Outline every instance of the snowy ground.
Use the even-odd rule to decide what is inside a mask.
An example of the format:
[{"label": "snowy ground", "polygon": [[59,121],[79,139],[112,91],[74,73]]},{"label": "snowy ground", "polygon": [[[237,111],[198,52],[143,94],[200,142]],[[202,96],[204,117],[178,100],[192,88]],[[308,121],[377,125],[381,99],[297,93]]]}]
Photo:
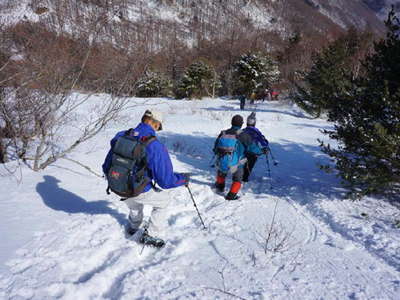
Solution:
[{"label": "snowy ground", "polygon": [[[13,178],[0,178],[0,299],[270,299],[400,299],[400,230],[394,224],[400,217],[399,210],[389,204],[371,198],[360,202],[341,201],[343,191],[334,175],[321,172],[317,164],[330,162],[319,150],[317,139],[326,139],[319,130],[331,126],[322,120],[309,120],[296,108],[280,104],[261,104],[256,107],[259,128],[267,135],[279,166],[271,166],[273,181],[269,181],[265,159],[260,159],[249,184],[244,187],[241,201],[227,202],[211,190],[215,170],[210,167],[211,147],[220,130],[229,126],[231,117],[236,113],[241,113],[246,117],[250,111],[239,112],[237,101],[220,100],[184,101],[154,99],[125,112],[132,121],[117,124],[80,148],[71,156],[100,172],[100,166],[108,149],[108,143],[116,131],[134,126],[145,109],[154,107],[167,113],[164,130],[159,136],[170,151],[176,171],[193,173],[192,189],[208,229],[203,230],[185,187],[163,192],[172,199],[166,248],[158,250],[143,247],[125,237],[123,228],[128,210],[118,197],[105,195],[106,182],[68,161],[60,161],[42,172],[35,173],[25,169],[21,170],[23,182],[18,186]],[[132,104],[144,102],[132,99]]]}]

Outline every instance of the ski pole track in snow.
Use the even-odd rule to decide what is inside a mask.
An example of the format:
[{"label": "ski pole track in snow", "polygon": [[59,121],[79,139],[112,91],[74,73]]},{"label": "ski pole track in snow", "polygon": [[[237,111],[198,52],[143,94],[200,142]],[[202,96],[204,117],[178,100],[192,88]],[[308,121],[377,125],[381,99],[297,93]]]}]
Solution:
[{"label": "ski pole track in snow", "polygon": [[[168,147],[176,171],[192,172],[191,189],[208,230],[203,229],[187,190],[183,187],[163,193],[174,200],[170,208],[169,226],[166,230],[166,245],[163,249],[144,248],[132,238],[127,239],[124,232],[124,217],[128,212],[124,204],[114,196],[106,202],[92,199],[107,199],[103,192],[104,184],[86,174],[75,166],[61,160],[56,167],[49,168],[48,175],[61,180],[62,187],[43,183],[39,177],[37,188],[45,208],[55,212],[57,217],[54,228],[39,232],[7,262],[8,273],[0,273],[0,298],[11,299],[232,299],[236,296],[245,299],[380,299],[396,299],[400,293],[399,254],[400,237],[398,231],[389,228],[391,222],[372,217],[368,222],[347,212],[353,210],[371,212],[375,206],[373,200],[358,204],[340,201],[341,189],[335,176],[321,172],[316,163],[327,163],[327,158],[317,150],[316,139],[322,137],[318,130],[329,125],[325,121],[305,119],[297,109],[280,104],[261,104],[257,106],[257,125],[270,141],[272,150],[279,163],[276,167],[271,164],[271,179],[267,175],[265,157],[259,159],[248,183],[244,183],[241,200],[227,201],[212,190],[216,170],[210,167],[211,151],[215,138],[221,130],[229,127],[231,117],[237,113],[247,116],[253,108],[247,111],[239,111],[236,102],[217,100],[206,100],[199,102],[161,101],[157,108],[168,112],[165,132],[161,132],[160,139]],[[108,129],[103,137],[86,146],[85,156],[89,165],[98,165],[108,149],[108,140],[127,124],[116,124],[114,128]],[[86,179],[88,187],[84,189],[73,180]],[[385,204],[381,209],[382,214],[390,213],[390,206]],[[140,117],[141,111],[133,111],[132,115]],[[76,204],[70,208],[67,198]]]}]

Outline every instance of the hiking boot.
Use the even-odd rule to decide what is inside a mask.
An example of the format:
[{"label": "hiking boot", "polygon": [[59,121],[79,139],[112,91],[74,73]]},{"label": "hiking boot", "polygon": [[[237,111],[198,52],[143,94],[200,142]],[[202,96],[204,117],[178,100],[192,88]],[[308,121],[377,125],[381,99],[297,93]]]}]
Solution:
[{"label": "hiking boot", "polygon": [[129,224],[125,227],[125,231],[128,236],[132,236],[139,230],[136,228],[131,227],[131,225]]},{"label": "hiking boot", "polygon": [[152,247],[160,248],[164,246],[165,244],[164,240],[163,240],[159,238],[150,236],[147,232],[144,232],[139,241],[139,243],[149,246],[154,246]]},{"label": "hiking boot", "polygon": [[225,199],[230,201],[234,200],[238,200],[240,198],[237,194],[230,192],[226,195]]},{"label": "hiking boot", "polygon": [[217,193],[224,193],[225,185],[226,184],[223,184],[215,183],[215,188]]}]

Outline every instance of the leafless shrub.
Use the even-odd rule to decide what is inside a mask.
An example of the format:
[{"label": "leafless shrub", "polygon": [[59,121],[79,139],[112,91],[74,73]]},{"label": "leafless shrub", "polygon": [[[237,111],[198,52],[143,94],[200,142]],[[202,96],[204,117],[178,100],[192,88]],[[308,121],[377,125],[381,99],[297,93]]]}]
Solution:
[{"label": "leafless shrub", "polygon": [[216,291],[221,293],[230,297],[230,298],[237,299],[245,300],[245,298],[239,296],[229,291],[226,286],[224,271],[225,271],[226,265],[221,269],[223,270],[218,271],[218,273],[220,276],[221,277],[222,289],[221,288],[205,287],[205,289],[210,290]]},{"label": "leafless shrub", "polygon": [[[94,104],[89,94],[85,96],[66,93],[56,95],[33,89],[19,89],[16,93],[14,89],[7,93],[0,105],[0,116],[6,123],[4,128],[8,134],[5,139],[12,153],[16,155],[15,159],[20,159],[35,171],[43,169],[71,152],[79,145],[93,137],[103,129],[108,123],[116,118],[122,109],[126,100],[115,97],[101,103]],[[77,137],[68,142],[67,131],[75,129]],[[87,105],[87,115],[78,114],[77,109]]]},{"label": "leafless shrub", "polygon": [[272,253],[272,254],[277,253],[282,253],[288,251],[292,246],[292,237],[294,229],[288,231],[283,225],[276,220],[277,214],[278,201],[276,201],[272,218],[271,223],[266,225],[264,234],[259,234],[260,238],[259,244],[262,245],[263,250],[265,254]]},{"label": "leafless shrub", "polygon": [[[9,159],[22,161],[36,171],[43,169],[71,152],[78,146],[96,135],[110,122],[116,119],[127,101],[119,95],[133,95],[137,79],[147,67],[146,53],[135,56],[111,46],[97,42],[97,28],[93,27],[92,39],[87,41],[76,40],[66,34],[58,35],[50,31],[42,24],[24,22],[1,31],[0,40],[2,45],[12,45],[13,53],[0,56],[0,129],[0,161],[5,162]],[[111,93],[110,99],[96,102],[90,97],[93,93],[105,91]],[[75,130],[74,140],[65,143],[65,136],[70,130]],[[86,89],[86,95],[72,93],[78,89]],[[85,107],[86,115],[78,113]],[[19,58],[10,62],[11,55]]]}]

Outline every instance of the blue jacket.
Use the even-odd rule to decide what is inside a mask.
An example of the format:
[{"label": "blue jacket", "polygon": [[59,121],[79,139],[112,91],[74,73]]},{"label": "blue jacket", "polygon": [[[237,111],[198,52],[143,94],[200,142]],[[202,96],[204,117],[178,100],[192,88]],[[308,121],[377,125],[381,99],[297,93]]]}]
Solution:
[{"label": "blue jacket", "polygon": [[268,141],[260,131],[260,130],[255,127],[251,126],[248,126],[242,131],[246,134],[251,137],[252,141],[252,143],[248,146],[247,153],[249,153],[258,155],[263,154],[262,149],[268,148],[269,143]]},{"label": "blue jacket", "polygon": [[[173,172],[173,167],[166,147],[156,139],[146,146],[146,150],[148,169],[148,177],[162,188],[167,189],[178,187],[184,185],[186,181],[183,175]],[[127,131],[122,131],[117,133],[115,137],[110,141],[111,147],[102,166],[104,174],[107,174],[111,166],[112,150],[118,138],[124,135]],[[154,129],[150,126],[144,123],[140,123],[134,130],[134,135],[139,137],[137,138],[156,136]],[[145,187],[144,192],[149,191],[152,187],[150,183]]]}]

